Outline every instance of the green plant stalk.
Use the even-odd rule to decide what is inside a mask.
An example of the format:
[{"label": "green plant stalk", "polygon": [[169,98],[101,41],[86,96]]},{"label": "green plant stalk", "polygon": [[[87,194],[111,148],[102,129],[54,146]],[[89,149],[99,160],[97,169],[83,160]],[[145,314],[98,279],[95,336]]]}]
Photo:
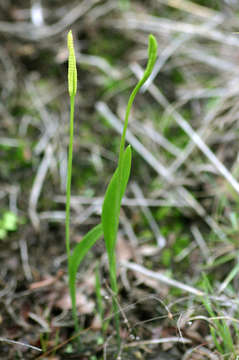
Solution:
[{"label": "green plant stalk", "polygon": [[107,323],[108,322],[104,321],[104,311],[103,300],[101,292],[101,281],[100,277],[99,262],[96,267],[95,274],[95,284],[96,298],[97,308],[97,312],[100,318],[102,330],[102,335],[104,336],[106,332],[107,328]]},{"label": "green plant stalk", "polygon": [[103,319],[104,317],[103,312],[104,314],[103,305],[101,291],[100,270],[99,272],[99,264],[98,262],[95,271],[95,289],[96,295],[97,311],[101,321],[103,324]]},{"label": "green plant stalk", "polygon": [[123,154],[125,146],[126,131],[127,131],[129,117],[131,110],[135,97],[139,91],[140,89],[147,80],[149,77],[153,69],[157,56],[157,44],[156,40],[153,35],[150,35],[149,38],[148,59],[147,67],[146,68],[142,78],[139,81],[136,85],[131,94],[127,105],[125,118],[124,122],[124,126],[121,138],[120,146],[119,159],[118,164],[120,171],[122,168],[122,162]]},{"label": "green plant stalk", "polygon": [[157,55],[157,43],[154,37],[150,34],[149,41],[149,58],[145,72],[143,76],[134,89],[131,95],[127,106],[124,127],[121,139],[118,165],[116,170],[112,177],[107,189],[102,209],[102,222],[89,231],[83,238],[81,242],[77,244],[71,255],[70,242],[70,210],[71,188],[72,166],[74,131],[74,104],[77,88],[77,74],[72,33],[71,30],[68,34],[69,61],[68,63],[68,87],[70,98],[70,132],[69,139],[68,162],[66,212],[66,249],[68,260],[69,285],[75,329],[79,329],[78,324],[76,302],[76,276],[78,267],[88,251],[101,236],[104,235],[109,262],[111,287],[113,292],[113,308],[117,334],[118,345],[120,346],[120,328],[118,306],[116,298],[118,292],[116,268],[116,256],[115,252],[116,240],[119,222],[120,209],[121,201],[127,185],[130,173],[131,163],[131,149],[129,145],[125,151],[125,141],[127,126],[131,108],[135,97],[140,88],[151,74]]},{"label": "green plant stalk", "polygon": [[[121,201],[126,189],[127,184],[129,179],[131,163],[131,149],[129,145],[124,152],[123,157],[122,165],[123,169],[122,174],[122,180],[119,185],[118,181],[119,171],[118,166],[115,171],[110,181],[105,194],[102,210],[101,218],[104,237],[108,258],[109,264],[110,279],[113,296],[113,306],[115,310],[114,314],[115,314],[114,318],[117,326],[116,330],[118,335],[119,335],[119,324],[117,321],[118,312],[116,299],[117,293],[116,268],[116,264],[115,249],[118,223],[120,206]],[[120,344],[120,339],[118,336],[118,344]]]},{"label": "green plant stalk", "polygon": [[110,276],[110,280],[111,288],[113,292],[113,301],[112,303],[113,307],[115,326],[116,330],[117,342],[119,348],[121,343],[120,332],[120,322],[118,305],[116,297],[118,293],[117,276],[117,272],[116,257],[115,252],[114,250],[113,255],[109,262]]},{"label": "green plant stalk", "polygon": [[77,91],[77,73],[72,32],[68,32],[68,47],[69,51],[68,72],[68,88],[70,99],[70,121],[69,140],[68,161],[67,178],[66,201],[66,221],[65,225],[66,231],[66,249],[68,261],[68,266],[69,288],[72,306],[72,311],[76,333],[79,329],[77,313],[76,296],[76,274],[81,262],[87,253],[97,240],[102,236],[103,232],[102,225],[98,224],[85,235],[80,243],[76,245],[71,254],[70,243],[70,211],[71,189],[72,167],[73,150],[74,132],[74,116],[75,98]]},{"label": "green plant stalk", "polygon": [[66,199],[66,208],[65,229],[66,249],[68,261],[69,263],[70,255],[70,210],[71,192],[72,170],[73,149],[74,131],[74,109],[75,97],[72,95],[70,98],[70,120],[69,141],[68,157],[67,178]]},{"label": "green plant stalk", "polygon": [[[72,169],[73,152],[74,130],[74,113],[75,101],[75,97],[73,94],[70,98],[70,123],[69,140],[68,161],[67,178],[67,182],[66,205],[66,249],[68,261],[68,274],[70,274],[70,261],[71,257],[70,242],[70,209],[71,191]],[[79,329],[77,313],[76,300],[76,288],[74,294],[75,295],[71,294],[72,309],[72,314],[74,322],[75,327],[75,331],[78,331]]]},{"label": "green plant stalk", "polygon": [[68,260],[68,264],[70,259],[70,211],[71,189],[72,167],[73,150],[74,128],[74,106],[75,98],[77,90],[77,75],[76,62],[74,50],[73,39],[71,30],[68,34],[68,49],[69,53],[68,66],[68,88],[70,99],[70,129],[69,138],[68,161],[67,176],[66,199],[66,212],[65,231],[66,249]]},{"label": "green plant stalk", "polygon": [[89,250],[102,235],[103,233],[101,222],[88,232],[83,238],[75,247],[69,260],[69,287],[72,305],[72,310],[75,326],[76,332],[79,328],[78,323],[76,303],[76,280],[77,270],[83,259],[86,255]]},{"label": "green plant stalk", "polygon": [[[234,344],[233,343],[233,339],[230,332],[230,329],[225,320],[221,319],[217,319],[217,313],[215,313],[212,307],[211,302],[208,296],[202,298],[202,302],[205,308],[210,316],[213,320],[214,324],[214,326],[209,326],[210,330],[215,346],[219,352],[219,353],[223,354],[228,353],[234,354],[235,352]],[[206,275],[204,273],[203,275],[203,284],[206,294],[208,294],[213,291],[209,281]]]},{"label": "green plant stalk", "polygon": [[66,250],[68,261],[68,276],[69,280],[68,283],[72,306],[72,311],[75,327],[75,331],[79,330],[76,299],[76,281],[77,271],[83,259],[94,244],[103,234],[103,228],[101,223],[97,225],[93,228],[82,238],[81,242],[77,244],[71,253],[70,240],[70,211],[71,189],[72,167],[73,150],[74,132],[74,116],[75,98],[77,91],[77,71],[72,32],[68,32],[68,48],[69,52],[68,67],[68,88],[70,99],[70,123],[69,138],[68,161],[66,195],[66,210],[65,233]]},{"label": "green plant stalk", "polygon": [[[123,164],[123,157],[125,149],[125,142],[127,129],[128,125],[129,117],[134,100],[138,92],[143,85],[149,77],[153,69],[157,56],[157,44],[156,40],[153,35],[149,35],[148,61],[147,66],[143,76],[137,84],[133,90],[131,94],[127,105],[125,117],[123,130],[121,138],[119,155],[118,166],[119,175],[118,178],[118,189],[120,189],[121,184],[122,180]],[[112,290],[114,294],[113,297],[113,308],[114,314],[115,324],[117,335],[117,340],[119,346],[120,344],[120,332],[119,311],[117,302],[116,298],[118,291],[117,281],[116,274],[116,258],[115,249],[116,239],[119,223],[119,216],[121,203],[120,198],[120,193],[118,190],[116,198],[116,205],[118,208],[117,212],[118,216],[116,222],[115,236],[112,253],[109,257],[110,281]]]},{"label": "green plant stalk", "polygon": [[[65,235],[66,249],[68,261],[68,274],[70,274],[70,261],[71,257],[70,242],[70,209],[71,193],[72,171],[73,148],[74,134],[74,116],[75,98],[77,90],[77,75],[76,62],[74,50],[73,39],[71,30],[68,34],[68,49],[69,53],[68,66],[68,88],[70,99],[70,118],[69,141],[68,156],[67,175],[66,198],[66,207],[65,230]],[[75,329],[78,330],[77,311],[76,307],[76,303],[75,296],[73,299],[71,296],[72,304],[72,311],[75,325]]]},{"label": "green plant stalk", "polygon": [[[148,59],[147,67],[146,68],[142,78],[139,81],[136,85],[131,94],[127,105],[125,117],[123,130],[121,138],[119,156],[118,165],[119,171],[119,175],[118,179],[119,187],[122,180],[122,169],[123,155],[125,147],[126,134],[128,125],[129,117],[134,100],[136,96],[140,89],[147,80],[149,77],[153,69],[157,56],[157,42],[153,35],[150,35],[149,38]],[[119,206],[120,208],[120,204],[119,202]]]}]

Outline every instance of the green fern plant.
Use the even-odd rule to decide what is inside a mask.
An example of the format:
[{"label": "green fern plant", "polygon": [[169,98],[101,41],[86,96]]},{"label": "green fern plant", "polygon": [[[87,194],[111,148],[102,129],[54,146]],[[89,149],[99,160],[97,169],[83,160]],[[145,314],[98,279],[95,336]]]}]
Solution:
[{"label": "green fern plant", "polygon": [[142,78],[136,85],[131,94],[127,105],[123,131],[121,138],[118,165],[110,181],[105,194],[102,210],[101,223],[96,226],[85,235],[80,243],[76,245],[72,252],[70,249],[70,208],[71,186],[72,161],[74,130],[74,103],[77,90],[77,74],[72,32],[68,33],[69,64],[68,69],[68,85],[70,100],[70,129],[68,158],[67,189],[66,212],[66,248],[68,260],[69,285],[75,329],[78,330],[78,323],[76,303],[76,279],[77,271],[81,262],[89,250],[103,234],[108,257],[109,265],[110,282],[113,294],[113,306],[118,342],[120,342],[119,325],[119,315],[116,297],[118,293],[116,263],[116,254],[115,250],[119,223],[120,211],[121,202],[126,189],[130,174],[132,153],[129,145],[125,150],[125,145],[126,133],[131,109],[136,95],[151,73],[155,63],[157,55],[157,42],[153,35],[149,35],[148,61],[146,69]]}]

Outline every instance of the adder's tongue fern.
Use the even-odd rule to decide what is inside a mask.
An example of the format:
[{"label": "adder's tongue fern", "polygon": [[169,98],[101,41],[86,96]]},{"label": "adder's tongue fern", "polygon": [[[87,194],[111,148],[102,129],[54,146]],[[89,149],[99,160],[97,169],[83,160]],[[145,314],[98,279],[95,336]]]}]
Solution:
[{"label": "adder's tongue fern", "polygon": [[74,49],[72,31],[68,32],[68,48],[69,52],[68,65],[68,87],[70,99],[70,126],[69,139],[68,160],[67,179],[66,202],[66,212],[65,233],[66,247],[68,262],[69,288],[71,298],[73,318],[76,332],[79,328],[78,321],[78,315],[76,301],[76,281],[77,271],[83,259],[94,244],[103,234],[102,225],[98,224],[87,233],[78,244],[74,247],[72,253],[70,247],[70,209],[71,187],[72,162],[73,150],[74,126],[74,103],[77,90],[77,74],[75,54]]},{"label": "adder's tongue fern", "polygon": [[133,90],[131,94],[127,105],[123,131],[121,138],[118,166],[113,175],[106,191],[102,208],[101,223],[97,225],[84,236],[81,242],[76,245],[71,254],[70,243],[70,208],[71,186],[72,163],[74,128],[74,103],[77,90],[77,71],[72,32],[68,32],[68,48],[69,52],[68,69],[68,87],[70,99],[70,126],[69,141],[68,160],[67,179],[66,202],[66,248],[68,260],[69,280],[69,287],[71,298],[73,315],[76,331],[78,328],[78,318],[76,302],[76,277],[79,266],[86,254],[98,239],[103,235],[109,260],[109,269],[111,286],[114,294],[113,301],[114,314],[118,341],[120,345],[120,332],[118,308],[117,302],[115,297],[118,293],[116,270],[116,256],[115,249],[120,212],[121,202],[129,179],[131,166],[131,149],[129,145],[125,150],[125,140],[129,117],[134,98],[151,73],[157,57],[157,42],[153,35],[149,35],[148,61],[146,69],[142,77]]}]

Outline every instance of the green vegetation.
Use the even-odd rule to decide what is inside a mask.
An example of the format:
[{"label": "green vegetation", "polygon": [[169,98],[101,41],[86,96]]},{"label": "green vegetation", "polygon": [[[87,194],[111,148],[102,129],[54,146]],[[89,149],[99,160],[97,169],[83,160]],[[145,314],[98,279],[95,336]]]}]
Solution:
[{"label": "green vegetation", "polygon": [[[236,324],[237,320],[232,318],[230,319],[223,312],[220,308],[218,309],[216,304],[214,311],[212,303],[210,299],[210,294],[212,294],[213,290],[207,277],[204,275],[203,283],[205,291],[208,295],[204,298],[202,298],[202,302],[209,316],[208,321],[211,335],[216,348],[223,357],[227,359],[237,358],[236,343],[238,342],[239,338],[238,336],[239,334]],[[232,323],[230,327],[226,320],[231,320]],[[234,327],[235,333],[233,337],[231,329],[232,330]]]},{"label": "green vegetation", "polygon": [[77,74],[72,33],[70,31],[68,35],[69,62],[68,71],[68,84],[70,99],[70,133],[69,140],[67,190],[66,213],[66,248],[69,266],[69,287],[71,296],[73,313],[76,331],[79,330],[77,317],[76,298],[76,274],[79,266],[86,254],[95,243],[103,234],[107,252],[109,264],[110,282],[113,293],[113,305],[118,344],[120,347],[120,334],[119,311],[116,298],[118,291],[117,281],[116,256],[116,244],[119,221],[121,202],[129,179],[131,166],[131,147],[129,146],[125,149],[126,134],[130,113],[135,97],[152,72],[157,56],[157,42],[153,35],[149,35],[148,61],[146,69],[142,78],[137,84],[132,92],[127,105],[123,131],[121,138],[118,165],[110,181],[105,194],[102,211],[101,223],[87,233],[80,242],[74,249],[72,255],[70,249],[70,209],[71,187],[72,162],[74,130],[74,102],[77,90]]},{"label": "green vegetation", "polygon": [[[0,25],[0,203],[0,260],[1,342],[0,359],[17,359],[77,358],[97,360],[122,359],[190,359],[239,360],[239,285],[239,162],[238,149],[239,133],[238,110],[238,1],[188,0],[173,1],[123,0],[55,1],[47,2],[22,0],[13,2],[0,2],[2,21]],[[155,41],[151,35],[147,52],[148,36],[154,33],[158,44],[158,57],[149,81],[139,89],[153,68]],[[42,26],[34,23],[35,4],[44,16]],[[71,31],[68,35],[69,63],[65,39],[69,28],[73,29],[75,50]],[[69,81],[66,87],[67,64]]]},{"label": "green vegetation", "polygon": [[19,223],[21,223],[21,222],[18,216],[14,213],[10,211],[5,211],[0,219],[0,240],[4,240],[7,237],[8,233],[9,232],[17,231]]}]

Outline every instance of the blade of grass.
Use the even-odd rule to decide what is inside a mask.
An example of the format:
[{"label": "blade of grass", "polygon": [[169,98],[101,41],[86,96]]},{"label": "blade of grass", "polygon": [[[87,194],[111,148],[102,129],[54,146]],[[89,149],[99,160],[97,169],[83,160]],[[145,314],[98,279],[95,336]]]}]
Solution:
[{"label": "blade of grass", "polygon": [[236,264],[236,265],[230,272],[222,283],[219,289],[219,295],[223,290],[224,292],[224,290],[234,278],[238,273],[239,271],[239,263]]},{"label": "blade of grass", "polygon": [[[214,327],[210,325],[210,332],[217,350],[222,354],[229,352],[230,353],[234,354],[235,350],[232,336],[230,330],[230,328],[226,321],[223,319],[218,318],[218,317],[214,310],[213,310],[211,302],[208,296],[206,295],[206,296],[201,298],[202,302],[204,306],[214,323]],[[210,283],[206,275],[204,273],[203,276],[203,284],[206,294],[213,291]],[[217,313],[219,312],[216,309]]]}]

